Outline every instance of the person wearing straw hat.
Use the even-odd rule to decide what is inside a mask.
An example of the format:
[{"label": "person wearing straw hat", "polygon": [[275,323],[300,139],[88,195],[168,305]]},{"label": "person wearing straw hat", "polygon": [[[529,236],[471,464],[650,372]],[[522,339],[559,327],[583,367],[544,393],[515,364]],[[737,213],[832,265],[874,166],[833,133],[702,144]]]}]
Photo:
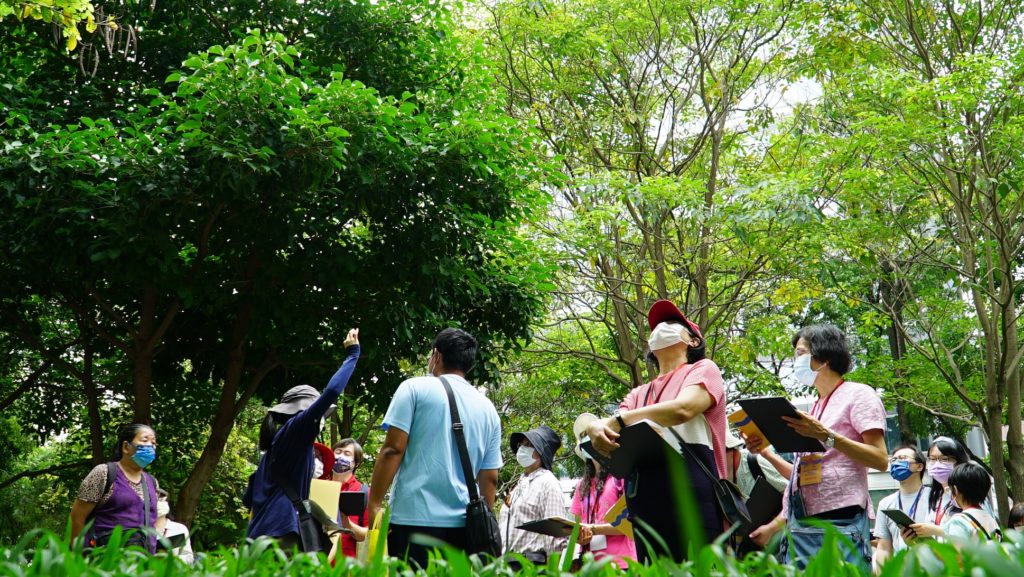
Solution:
[{"label": "person wearing straw hat", "polygon": [[[704,538],[711,541],[723,532],[724,521],[715,498],[713,483],[717,482],[705,470],[722,478],[726,473],[725,459],[726,405],[724,382],[719,367],[704,356],[706,343],[698,325],[687,318],[673,302],[659,299],[648,310],[649,337],[648,344],[658,362],[659,375],[653,380],[630,391],[611,418],[595,420],[587,430],[594,450],[608,456],[619,446],[616,440],[623,428],[645,420],[674,429],[701,463],[687,461],[688,476]],[[642,522],[634,524],[639,562],[646,562],[652,554],[667,555],[677,562],[687,559],[691,543],[701,541],[701,536],[688,533],[677,511],[687,503],[672,476],[667,461],[638,467],[626,480],[626,496],[631,518]]]},{"label": "person wearing straw hat", "polygon": [[587,427],[598,418],[595,414],[583,413],[577,417],[573,427],[573,433],[576,444],[573,451],[585,464],[584,475],[575,490],[570,510],[571,514],[579,517],[581,525],[578,543],[581,547],[580,553],[592,552],[596,559],[612,557],[619,566],[625,569],[628,565],[627,559],[636,560],[636,550],[634,541],[605,520],[605,515],[624,496],[624,482],[608,474],[593,457],[582,450],[579,443],[586,438]]},{"label": "person wearing straw hat", "polygon": [[[322,393],[308,385],[298,385],[285,392],[280,403],[271,408],[260,428],[259,448],[263,453],[256,471],[250,476],[249,484],[243,497],[243,504],[252,510],[252,517],[247,529],[247,537],[269,536],[276,538],[283,549],[304,548],[299,536],[298,511],[287,493],[292,492],[303,500],[308,499],[315,466],[314,441],[322,428],[323,420],[336,407],[336,403],[353,373],[360,354],[359,329],[351,329],[343,342],[347,356]],[[319,545],[306,544],[306,548],[313,547],[319,549]]]}]

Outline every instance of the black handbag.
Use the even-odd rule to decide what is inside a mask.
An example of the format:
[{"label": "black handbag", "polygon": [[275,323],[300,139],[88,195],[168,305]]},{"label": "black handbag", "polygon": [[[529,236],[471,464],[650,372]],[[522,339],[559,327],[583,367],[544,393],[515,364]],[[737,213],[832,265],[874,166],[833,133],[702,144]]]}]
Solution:
[{"label": "black handbag", "polygon": [[444,377],[440,377],[447,394],[452,423],[452,430],[455,437],[461,463],[469,495],[469,502],[466,509],[466,553],[486,554],[495,557],[500,556],[502,549],[502,542],[498,523],[491,509],[479,493],[468,455],[468,451],[463,427],[452,388]]},{"label": "black handbag", "polygon": [[686,458],[695,462],[711,482],[718,507],[724,518],[728,520],[731,525],[749,526],[751,522],[750,516],[740,489],[731,481],[727,479],[720,479],[717,474],[712,474],[711,472],[676,431],[671,427],[667,427],[679,442],[682,449],[686,454]]}]

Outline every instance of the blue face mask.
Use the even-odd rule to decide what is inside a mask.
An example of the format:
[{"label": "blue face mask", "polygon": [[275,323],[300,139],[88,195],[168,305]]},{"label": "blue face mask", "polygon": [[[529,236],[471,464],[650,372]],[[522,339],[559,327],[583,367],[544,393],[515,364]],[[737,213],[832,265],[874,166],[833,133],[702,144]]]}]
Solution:
[{"label": "blue face mask", "polygon": [[133,445],[137,451],[130,457],[140,468],[145,468],[155,460],[156,454],[155,446],[151,445]]},{"label": "blue face mask", "polygon": [[897,481],[903,481],[910,477],[913,473],[910,468],[910,461],[902,460],[896,460],[889,465],[889,472],[891,477]]}]

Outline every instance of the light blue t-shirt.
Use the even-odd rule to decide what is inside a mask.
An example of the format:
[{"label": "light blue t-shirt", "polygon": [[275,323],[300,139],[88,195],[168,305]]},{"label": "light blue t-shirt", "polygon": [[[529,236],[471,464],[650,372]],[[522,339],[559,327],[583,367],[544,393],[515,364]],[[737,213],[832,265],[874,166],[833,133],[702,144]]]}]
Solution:
[{"label": "light blue t-shirt", "polygon": [[[404,381],[395,393],[383,421],[383,429],[394,427],[409,434],[408,445],[391,491],[391,522],[396,524],[435,527],[465,527],[465,508],[469,501],[468,491],[451,428],[451,420],[447,396],[440,379],[433,377],[416,377]],[[460,376],[444,375],[453,390],[464,429],[469,456],[475,479],[480,470],[500,469],[502,465],[500,420],[492,402]]]}]

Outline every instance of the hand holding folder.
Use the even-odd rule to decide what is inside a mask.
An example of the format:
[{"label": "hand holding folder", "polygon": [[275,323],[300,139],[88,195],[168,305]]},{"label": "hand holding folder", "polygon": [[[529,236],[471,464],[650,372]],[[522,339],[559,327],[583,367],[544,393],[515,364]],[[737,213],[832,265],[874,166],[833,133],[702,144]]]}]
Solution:
[{"label": "hand holding folder", "polygon": [[815,453],[824,451],[825,448],[819,440],[799,434],[784,421],[782,417],[801,419],[800,415],[796,408],[784,397],[762,397],[737,401],[745,413],[768,442],[779,452]]}]

